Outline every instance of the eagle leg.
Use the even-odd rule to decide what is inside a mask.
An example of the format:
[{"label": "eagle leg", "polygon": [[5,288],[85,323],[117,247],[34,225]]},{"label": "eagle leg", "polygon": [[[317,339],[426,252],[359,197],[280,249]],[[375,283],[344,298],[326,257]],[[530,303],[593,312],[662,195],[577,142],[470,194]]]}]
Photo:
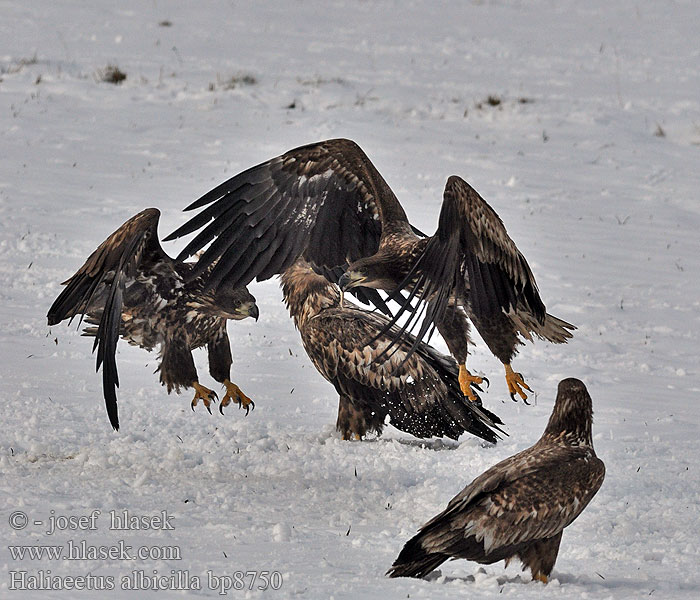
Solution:
[{"label": "eagle leg", "polygon": [[510,364],[504,364],[506,381],[507,383],[510,396],[513,401],[517,401],[515,397],[516,392],[521,398],[525,404],[529,404],[527,401],[527,395],[523,390],[523,388],[533,393],[533,391],[525,382],[521,373],[514,372]]},{"label": "eagle leg", "polygon": [[245,407],[246,411],[245,416],[248,416],[250,410],[255,408],[255,403],[241,391],[239,387],[228,379],[225,379],[223,383],[226,389],[226,393],[219,406],[219,411],[223,416],[223,408],[229,405],[232,401],[238,403],[239,409]]},{"label": "eagle leg", "polygon": [[472,375],[467,369],[465,364],[459,364],[459,373],[458,378],[462,394],[472,402],[479,404],[481,403],[479,398],[472,389],[472,386],[479,391],[483,390],[478,386],[485,381],[488,383],[488,379],[484,377]]},{"label": "eagle leg", "polygon": [[534,574],[533,576],[533,580],[539,581],[543,583],[543,584],[547,584],[548,582],[548,577],[539,571],[538,573]]},{"label": "eagle leg", "polygon": [[191,384],[195,391],[195,395],[191,403],[192,410],[194,410],[201,398],[204,405],[210,414],[212,415],[210,405],[218,399],[218,395],[214,391],[209,389],[195,381]]}]

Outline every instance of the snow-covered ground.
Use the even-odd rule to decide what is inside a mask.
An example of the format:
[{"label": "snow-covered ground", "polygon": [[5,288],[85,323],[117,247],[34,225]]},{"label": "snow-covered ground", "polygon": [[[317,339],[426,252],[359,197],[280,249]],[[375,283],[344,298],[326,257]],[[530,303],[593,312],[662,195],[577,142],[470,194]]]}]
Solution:
[{"label": "snow-covered ground", "polygon": [[[201,591],[159,591],[157,597],[446,598],[700,598],[700,388],[698,362],[700,314],[700,2],[605,1],[338,2],[6,1],[0,4],[0,493],[0,598],[149,597],[123,588],[133,573],[181,578],[162,587],[200,577]],[[506,421],[511,436],[493,448],[473,440],[421,442],[390,428],[379,440],[343,443],[334,431],[337,397],[307,359],[281,301],[277,281],[252,285],[262,318],[231,324],[235,380],[257,402],[254,413],[189,411],[190,394],[168,397],[154,375],[155,356],[125,345],[119,346],[121,432],[109,427],[89,341],[64,325],[47,328],[45,315],[62,282],[111,231],[143,207],[160,207],[163,236],[185,220],[182,207],[235,172],[303,143],[338,136],[353,138],[364,148],[399,196],[415,226],[431,233],[436,226],[444,182],[453,172],[467,178],[496,209],[533,268],[549,311],[580,327],[567,346],[526,345],[514,364],[538,393],[536,406],[510,402],[500,366],[479,339],[469,364],[492,379],[484,401]],[[545,426],[559,379],[570,375],[585,380],[594,401],[596,450],[607,466],[606,482],[590,506],[565,533],[551,584],[544,588],[514,566],[446,563],[433,581],[389,580],[383,576],[406,540],[472,478],[494,463],[534,443]],[[13,558],[9,545],[65,545],[70,540],[91,545],[146,547],[157,560]],[[113,577],[113,592],[11,591],[18,573]],[[282,589],[218,591],[210,585],[246,571],[280,573]],[[166,517],[173,530],[110,531],[110,512]],[[46,532],[55,517],[94,515],[94,529]],[[108,64],[128,75],[119,86],[99,81]],[[167,553],[163,546],[178,546],[181,559]],[[197,353],[198,367],[206,372],[206,355]],[[173,256],[182,245],[167,244]]]}]

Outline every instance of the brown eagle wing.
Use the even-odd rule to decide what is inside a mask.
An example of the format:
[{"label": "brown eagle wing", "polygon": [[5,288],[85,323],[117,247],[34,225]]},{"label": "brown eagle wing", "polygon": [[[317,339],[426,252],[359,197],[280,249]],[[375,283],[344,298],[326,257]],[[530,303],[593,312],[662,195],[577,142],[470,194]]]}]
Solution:
[{"label": "brown eagle wing", "polygon": [[559,533],[579,516],[601,486],[605,472],[604,464],[589,448],[556,445],[552,446],[537,445],[496,465],[477,478],[450,502],[444,511],[432,519],[421,528],[422,546],[431,552],[459,552],[460,543],[475,538],[487,553],[538,539],[549,538]]},{"label": "brown eagle wing", "polygon": [[455,175],[448,179],[444,194],[443,209],[446,213],[443,227],[452,228],[459,227],[461,256],[465,264],[470,286],[471,311],[480,316],[499,311],[508,312],[512,309],[524,307],[539,321],[544,322],[546,308],[540,298],[535,279],[526,260],[507,233],[504,225],[496,213],[467,182]]},{"label": "brown eagle wing", "polygon": [[173,276],[177,277],[173,261],[163,251],[158,240],[157,229],[160,213],[156,208],[149,208],[139,213],[127,221],[106,239],[88,258],[83,266],[70,278],[63,283],[66,287],[56,299],[48,311],[48,325],[54,325],[65,319],[72,319],[78,315],[83,316],[92,312],[101,313],[93,347],[93,352],[97,349],[96,370],[103,366],[103,392],[110,422],[116,431],[119,427],[116,390],[119,384],[115,353],[120,331],[123,300],[126,285],[143,262],[164,263],[172,267]]},{"label": "brown eagle wing", "polygon": [[183,259],[213,242],[200,258],[190,277],[195,278],[216,263],[207,281],[207,288],[216,287],[224,280],[238,288],[255,279],[264,280],[282,272],[300,256],[325,273],[342,273],[347,262],[376,253],[385,223],[393,221],[407,221],[406,215],[392,191],[360,147],[349,139],[334,139],[299,147],[240,173],[212,190],[184,209],[206,208],[164,239],[171,240],[202,229],[179,254],[178,259]]},{"label": "brown eagle wing", "polygon": [[417,335],[422,340],[430,327],[445,315],[450,295],[463,296],[468,281],[469,312],[478,320],[499,313],[517,309],[530,315],[533,320],[542,324],[546,314],[534,277],[527,262],[508,234],[499,216],[471,186],[458,176],[450,176],[446,184],[437,232],[430,239],[425,250],[399,288],[412,287],[420,292],[417,296],[422,300],[429,300],[421,327]]}]

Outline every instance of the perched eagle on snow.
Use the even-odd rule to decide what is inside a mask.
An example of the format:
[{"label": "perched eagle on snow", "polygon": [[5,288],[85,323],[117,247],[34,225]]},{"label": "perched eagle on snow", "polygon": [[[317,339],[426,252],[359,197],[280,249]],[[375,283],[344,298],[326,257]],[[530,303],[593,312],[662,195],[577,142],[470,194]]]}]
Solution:
[{"label": "perched eagle on snow", "polygon": [[119,335],[131,344],[150,350],[160,345],[159,364],[160,380],[169,393],[174,389],[194,387],[195,391],[192,407],[201,399],[210,412],[210,403],[217,398],[216,393],[200,384],[191,351],[206,344],[208,350],[210,375],[227,389],[219,409],[234,401],[248,410],[255,404],[229,379],[232,360],[226,325],[226,319],[239,320],[249,316],[259,318],[254,298],[245,287],[234,287],[224,284],[215,291],[205,293],[202,278],[185,278],[194,265],[169,258],[158,241],[157,229],[160,213],[156,208],[149,208],[132,217],[106,239],[90,256],[82,267],[64,283],[65,287],[48,311],[48,324],[53,325],[81,314],[93,326],[85,329],[85,335],[96,337],[92,350],[97,349],[97,370],[102,365],[103,391],[110,422],[115,430],[119,429],[116,389],[119,385],[115,354]]},{"label": "perched eagle on snow", "polygon": [[[354,437],[360,439],[371,430],[381,435],[387,414],[392,425],[419,438],[447,436],[456,440],[465,431],[494,443],[500,438],[495,431],[502,422],[497,416],[473,402],[466,401],[461,393],[456,362],[424,343],[418,343],[408,334],[398,343],[396,351],[390,355],[383,352],[392,342],[392,332],[381,334],[389,320],[385,315],[364,310],[346,301],[342,302],[337,286],[315,272],[305,260],[299,259],[281,274],[281,281],[285,303],[300,333],[305,350],[318,371],[334,386],[339,395],[337,428],[345,440]],[[417,347],[408,359],[408,350],[415,343]]]},{"label": "perched eagle on snow", "polygon": [[543,435],[535,445],[497,464],[478,477],[450,501],[446,509],[423,526],[418,534],[407,542],[388,574],[392,577],[424,577],[449,558],[462,558],[486,564],[517,558],[531,571],[533,578],[546,583],[557,558],[563,530],[577,518],[595,495],[603,482],[605,471],[604,463],[596,457],[592,442],[592,402],[584,384],[577,379],[569,378],[560,382],[554,408]]},{"label": "perched eagle on snow", "polygon": [[[432,237],[423,237],[413,228],[396,196],[361,148],[349,139],[333,139],[300,147],[246,170],[218,186],[185,209],[204,209],[165,239],[173,239],[200,230],[177,258],[184,259],[211,243],[189,276],[204,276],[206,289],[216,289],[221,283],[237,287],[284,272],[301,255],[318,271],[327,274],[343,288],[366,293],[380,288],[399,298],[402,289],[409,293],[396,317],[409,310],[408,328],[425,312],[416,340],[420,340],[435,326],[458,362],[461,391],[474,401],[470,384],[483,381],[466,370],[469,316],[493,354],[503,362],[510,395],[527,399],[528,384],[510,367],[521,337],[531,340],[533,335],[559,344],[566,341],[575,327],[546,313],[533,274],[496,213],[468,183],[454,175],[447,180],[438,228]],[[423,301],[411,304],[413,297]]]}]

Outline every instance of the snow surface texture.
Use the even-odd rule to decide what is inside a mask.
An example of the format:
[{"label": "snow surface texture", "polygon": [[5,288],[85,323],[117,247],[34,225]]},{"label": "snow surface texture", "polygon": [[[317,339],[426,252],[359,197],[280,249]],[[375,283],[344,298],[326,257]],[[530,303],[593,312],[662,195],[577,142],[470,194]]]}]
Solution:
[{"label": "snow surface texture", "polygon": [[[325,2],[23,2],[3,1],[0,23],[0,419],[0,594],[1,598],[150,597],[157,594],[122,590],[120,578],[135,571],[163,576],[180,571],[201,577],[201,591],[159,591],[156,597],[445,598],[700,598],[700,439],[698,355],[700,320],[700,3],[623,1]],[[253,285],[262,319],[231,324],[235,380],[257,405],[248,418],[232,406],[224,416],[189,409],[190,394],[167,396],[154,374],[156,356],[119,344],[121,432],[109,426],[89,340],[63,325],[47,328],[45,314],[64,281],[108,234],[137,211],[153,205],[162,209],[162,236],[186,220],[182,207],[234,173],[302,143],[338,136],[353,138],[363,147],[396,192],[415,226],[431,233],[436,226],[444,183],[450,174],[461,174],[494,206],[532,267],[548,310],[580,327],[569,345],[527,344],[513,364],[539,394],[533,407],[509,401],[501,366],[479,339],[468,364],[492,380],[484,402],[506,421],[511,436],[493,448],[472,439],[420,442],[391,428],[378,440],[344,443],[334,431],[337,395],[310,364],[283,306],[276,280]],[[546,588],[512,566],[450,562],[431,580],[389,580],[383,575],[409,537],[471,479],[496,462],[530,445],[540,436],[552,408],[557,382],[568,375],[584,379],[594,400],[596,450],[607,466],[606,482],[586,512],[565,532],[552,581]],[[93,545],[180,546],[182,560],[21,560],[12,558],[8,544],[66,544],[68,539]],[[10,591],[11,570],[62,576],[99,575],[115,577],[113,592]],[[248,570],[281,572],[282,590],[230,590],[224,597],[207,587],[207,570],[218,577]],[[175,530],[110,531],[108,512],[153,516],[167,510]],[[96,530],[44,533],[52,516],[89,514],[101,510]],[[127,75],[119,85],[101,81],[109,64]],[[27,513],[27,528],[12,530],[8,520],[15,510]],[[195,355],[203,384],[211,385],[203,351]],[[172,256],[183,245],[165,245]]]}]

